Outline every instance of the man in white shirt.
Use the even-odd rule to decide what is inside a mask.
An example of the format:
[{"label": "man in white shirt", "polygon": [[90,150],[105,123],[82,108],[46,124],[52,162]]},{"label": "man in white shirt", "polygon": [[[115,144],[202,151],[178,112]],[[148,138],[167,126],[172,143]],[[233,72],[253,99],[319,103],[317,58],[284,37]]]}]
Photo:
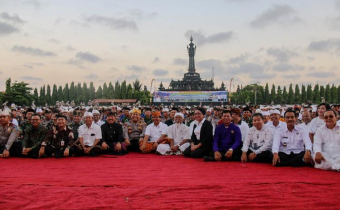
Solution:
[{"label": "man in white shirt", "polygon": [[231,112],[232,110],[232,115],[233,123],[239,127],[241,131],[242,139],[242,141],[243,143],[249,130],[249,127],[247,123],[242,120],[241,115],[241,110],[239,109],[232,109]]},{"label": "man in white shirt", "polygon": [[176,113],[175,116],[175,124],[174,124],[169,127],[168,128],[167,133],[168,137],[170,140],[170,145],[168,144],[159,144],[156,151],[161,154],[163,155],[167,154],[171,154],[182,155],[182,154],[186,148],[190,146],[190,142],[191,136],[190,128],[184,124],[183,123],[184,119],[184,115],[181,113]]},{"label": "man in white shirt", "polygon": [[144,153],[149,153],[155,151],[159,144],[162,143],[170,143],[168,142],[164,142],[166,141],[167,129],[168,129],[167,125],[161,122],[161,113],[158,111],[152,113],[152,117],[153,123],[147,126],[144,138],[142,142],[140,142],[140,150]]},{"label": "man in white shirt", "polygon": [[311,114],[309,111],[303,111],[302,114],[302,123],[298,125],[298,126],[302,128],[307,132],[309,132],[310,122],[312,121]]},{"label": "man in white shirt", "polygon": [[284,115],[287,126],[283,128],[276,130],[274,136],[272,149],[273,157],[273,166],[292,166],[296,167],[299,166],[303,166],[311,164],[311,154],[312,144],[308,136],[308,133],[303,129],[295,125],[296,119],[294,111],[288,108]]},{"label": "man in white shirt", "polygon": [[266,126],[270,121],[270,115],[269,111],[263,111],[261,112],[263,116],[263,122]]},{"label": "man in white shirt", "polygon": [[243,141],[242,154],[241,161],[244,163],[248,161],[268,163],[272,162],[271,155],[271,150],[273,139],[273,130],[267,126],[265,126],[263,121],[263,117],[261,113],[255,113],[252,117],[252,121],[253,127],[250,128],[244,142]]},{"label": "man in white shirt", "polygon": [[79,127],[79,137],[78,137],[80,145],[79,144],[78,149],[81,151],[77,151],[78,156],[79,155],[90,155],[95,156],[99,155],[101,151],[101,147],[97,144],[101,141],[102,135],[101,128],[97,125],[93,123],[93,117],[92,113],[88,112],[84,115],[84,124]]},{"label": "man in white shirt", "polygon": [[106,123],[101,120],[100,119],[100,112],[98,110],[94,110],[92,111],[93,119],[93,123],[99,126],[100,127],[102,126],[100,125],[104,125],[102,124]]},{"label": "man in white shirt", "polygon": [[287,127],[286,123],[281,121],[280,120],[280,111],[276,109],[272,110],[270,110],[270,117],[271,121],[266,124],[268,126],[275,131],[281,128],[283,128]]},{"label": "man in white shirt", "polygon": [[329,109],[331,108],[329,104],[324,103],[320,103],[317,108],[317,112],[318,116],[313,119],[310,124],[309,131],[309,136],[313,144],[314,140],[314,135],[316,131],[319,127],[321,127],[325,125],[324,116],[324,112]]},{"label": "man in white shirt", "polygon": [[337,116],[334,110],[329,110],[324,113],[325,126],[320,127],[316,132],[314,137],[313,152],[313,158],[315,161],[315,168],[327,170],[333,170],[340,171],[340,126],[339,121],[337,124]]}]

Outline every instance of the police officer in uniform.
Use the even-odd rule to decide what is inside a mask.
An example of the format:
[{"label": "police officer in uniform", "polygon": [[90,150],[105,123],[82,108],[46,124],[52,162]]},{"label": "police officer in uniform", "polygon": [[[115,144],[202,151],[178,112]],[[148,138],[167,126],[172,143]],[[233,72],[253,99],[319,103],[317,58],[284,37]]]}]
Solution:
[{"label": "police officer in uniform", "polygon": [[139,152],[139,142],[143,141],[143,140],[145,133],[146,125],[143,121],[142,122],[140,117],[141,111],[138,109],[135,109],[131,110],[131,120],[127,123],[125,128],[124,129],[124,135],[125,143],[128,147],[128,150],[133,151]]},{"label": "police officer in uniform", "polygon": [[[9,114],[10,114],[7,110],[1,111],[0,109],[0,157],[6,158],[10,156],[10,155],[13,156],[17,155],[17,145],[15,144],[14,143],[17,138],[18,132],[19,132],[15,125],[10,122],[9,119]],[[22,148],[19,148],[19,154],[21,149]]]}]

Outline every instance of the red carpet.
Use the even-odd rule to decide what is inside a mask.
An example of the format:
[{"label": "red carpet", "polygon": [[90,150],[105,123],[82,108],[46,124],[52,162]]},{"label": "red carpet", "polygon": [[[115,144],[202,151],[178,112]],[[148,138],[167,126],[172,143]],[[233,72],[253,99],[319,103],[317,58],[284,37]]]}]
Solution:
[{"label": "red carpet", "polygon": [[0,159],[0,209],[275,209],[340,209],[340,173],[329,171],[324,171],[306,167],[300,168],[276,168],[270,165],[250,163],[244,164],[237,162],[206,163],[201,160],[190,159],[179,156],[160,156],[153,154],[146,155],[133,153],[122,157],[107,156],[93,157],[83,157],[59,159],[50,158],[34,160],[14,158]]}]

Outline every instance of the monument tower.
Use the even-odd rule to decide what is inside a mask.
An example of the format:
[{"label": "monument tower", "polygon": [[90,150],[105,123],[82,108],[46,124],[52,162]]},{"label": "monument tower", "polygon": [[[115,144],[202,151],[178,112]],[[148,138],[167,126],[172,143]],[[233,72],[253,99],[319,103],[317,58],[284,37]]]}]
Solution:
[{"label": "monument tower", "polygon": [[214,83],[212,79],[208,81],[206,80],[202,80],[199,73],[196,72],[195,63],[195,58],[196,46],[193,42],[193,39],[191,35],[189,46],[188,44],[187,49],[189,57],[189,61],[188,72],[184,74],[184,76],[182,80],[171,80],[170,85],[169,83],[169,88],[167,89],[163,86],[162,81],[158,89],[161,91],[210,91],[225,90],[225,86],[218,89],[214,88]]}]

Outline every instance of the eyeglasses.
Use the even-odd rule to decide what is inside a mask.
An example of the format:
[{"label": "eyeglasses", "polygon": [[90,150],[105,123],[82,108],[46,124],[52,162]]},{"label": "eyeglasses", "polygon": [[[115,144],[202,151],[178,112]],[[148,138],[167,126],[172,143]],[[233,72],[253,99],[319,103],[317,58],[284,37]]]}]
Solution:
[{"label": "eyeglasses", "polygon": [[324,119],[328,120],[326,119],[330,118],[328,119],[332,119],[336,116],[332,115],[326,115],[325,117],[324,115]]}]

